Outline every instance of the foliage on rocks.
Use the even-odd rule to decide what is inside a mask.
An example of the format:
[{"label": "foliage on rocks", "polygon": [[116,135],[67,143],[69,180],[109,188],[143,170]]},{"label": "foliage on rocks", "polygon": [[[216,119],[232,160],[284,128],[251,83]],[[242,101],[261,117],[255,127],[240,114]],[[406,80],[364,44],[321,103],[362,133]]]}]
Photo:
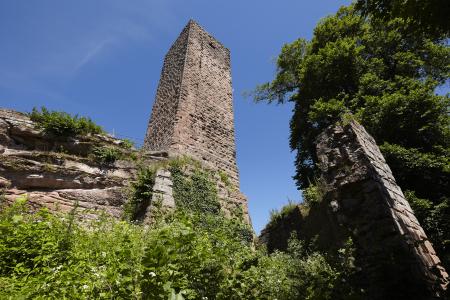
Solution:
[{"label": "foliage on rocks", "polygon": [[325,184],[321,179],[317,179],[306,188],[302,190],[303,200],[304,205],[311,207],[312,206],[322,201],[325,194]]},{"label": "foliage on rocks", "polygon": [[54,111],[50,111],[43,106],[40,111],[35,107],[29,115],[31,120],[35,122],[39,128],[43,129],[44,132],[59,137],[74,137],[80,135],[97,134],[104,133],[103,129],[89,118],[85,117],[80,117],[77,115],[73,116],[65,112]]},{"label": "foliage on rocks", "polygon": [[144,211],[147,206],[151,204],[152,197],[153,193],[153,187],[155,183],[156,167],[147,167],[139,169],[136,179],[131,184],[130,197],[129,201],[125,205],[124,213],[125,219],[132,221],[142,221],[145,211]]},{"label": "foliage on rocks", "polygon": [[114,163],[115,161],[123,158],[123,152],[118,149],[114,147],[108,146],[102,146],[100,147],[95,147],[92,151],[92,153],[96,161],[102,164],[104,164],[109,165]]},{"label": "foliage on rocks", "polygon": [[274,209],[270,211],[270,217],[269,224],[266,226],[270,226],[270,224],[274,224],[288,216],[295,209],[296,209],[299,204],[291,200],[289,200],[287,204],[283,206],[280,210]]},{"label": "foliage on rocks", "polygon": [[256,250],[248,243],[236,237],[231,220],[212,214],[204,214],[178,211],[168,215],[157,223],[146,227],[102,217],[87,224],[78,224],[75,212],[68,216],[54,216],[44,209],[35,214],[28,214],[26,204],[23,200],[8,208],[3,208],[0,213],[0,298],[5,299],[31,298],[36,299],[229,299],[345,299],[346,295],[339,293],[344,271],[329,264],[324,256],[317,252],[295,251],[268,255],[262,250]]},{"label": "foliage on rocks", "polygon": [[123,148],[128,149],[132,149],[135,147],[135,143],[132,140],[128,139],[122,139],[120,144]]}]

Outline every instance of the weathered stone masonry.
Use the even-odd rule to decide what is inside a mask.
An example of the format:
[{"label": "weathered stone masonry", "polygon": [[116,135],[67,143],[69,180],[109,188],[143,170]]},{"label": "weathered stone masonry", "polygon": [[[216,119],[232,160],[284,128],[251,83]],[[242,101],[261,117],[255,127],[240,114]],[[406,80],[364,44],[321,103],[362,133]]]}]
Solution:
[{"label": "weathered stone masonry", "polygon": [[144,144],[144,150],[159,151],[169,151],[176,154],[188,155],[196,159],[226,172],[237,187],[239,182],[236,158],[230,63],[230,51],[191,19],[165,57],[163,68]]},{"label": "weathered stone masonry", "polygon": [[232,210],[237,206],[242,208],[246,219],[250,223],[246,198],[239,190],[239,176],[236,161],[233,106],[230,59],[230,51],[195,22],[190,20],[166,55],[156,96],[143,147],[143,151],[165,151],[170,156],[187,155],[199,161],[207,167],[225,172],[234,188],[219,187],[219,192],[223,198],[231,199],[227,203],[223,203],[224,212]]},{"label": "weathered stone masonry", "polygon": [[392,174],[373,138],[354,120],[345,125],[339,124],[330,127],[318,137],[316,149],[322,176],[328,189],[323,200],[329,203],[330,214],[337,225],[349,233],[355,243],[363,276],[361,282],[371,299],[432,299],[440,297],[448,284],[448,276],[428,239]]}]

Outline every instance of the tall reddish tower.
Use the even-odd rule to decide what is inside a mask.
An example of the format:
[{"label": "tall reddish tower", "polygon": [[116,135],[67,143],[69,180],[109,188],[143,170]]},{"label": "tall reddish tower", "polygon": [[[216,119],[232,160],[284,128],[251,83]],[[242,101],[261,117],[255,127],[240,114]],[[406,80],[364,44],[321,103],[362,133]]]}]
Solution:
[{"label": "tall reddish tower", "polygon": [[204,163],[227,173],[232,181],[238,186],[239,180],[236,158],[232,90],[230,60],[230,51],[194,21],[190,20],[166,55],[152,113],[144,143],[143,150],[167,151],[177,154],[188,155]]}]

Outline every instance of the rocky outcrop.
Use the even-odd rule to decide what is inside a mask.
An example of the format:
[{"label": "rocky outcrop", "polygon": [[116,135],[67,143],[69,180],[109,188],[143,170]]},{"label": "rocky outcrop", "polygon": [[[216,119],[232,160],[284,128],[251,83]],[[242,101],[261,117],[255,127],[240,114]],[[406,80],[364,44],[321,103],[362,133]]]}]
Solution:
[{"label": "rocky outcrop", "polygon": [[[165,151],[150,151],[140,152],[122,147],[123,142],[108,135],[99,134],[74,137],[63,137],[46,134],[25,114],[10,110],[0,109],[0,190],[4,195],[3,199],[9,204],[18,198],[26,196],[32,208],[45,207],[54,212],[70,212],[76,205],[80,214],[87,218],[95,218],[101,211],[117,218],[122,217],[125,203],[130,199],[130,183],[135,180],[139,167],[159,166],[154,179],[153,196],[138,208],[143,211],[136,212],[139,220],[147,223],[151,221],[152,203],[156,200],[160,200],[163,208],[172,209],[176,206],[172,190],[172,181],[167,162],[179,156]],[[223,210],[227,213],[239,206],[243,209],[245,219],[250,224],[245,197],[231,184],[224,181],[216,170],[212,170],[202,164],[202,168],[209,169],[214,176],[213,180],[217,185],[217,191]],[[117,160],[112,163],[104,163],[95,156],[93,150],[99,147],[105,147],[119,149],[125,159]],[[185,169],[186,176],[190,175],[189,167]]]},{"label": "rocky outcrop", "polygon": [[122,207],[127,198],[127,189],[129,182],[136,173],[136,167],[133,161],[120,160],[110,164],[103,164],[91,156],[92,148],[100,146],[119,146],[122,141],[106,135],[96,135],[73,138],[66,138],[48,135],[36,127],[26,114],[0,108],[0,188],[3,189],[6,202],[12,202],[18,197],[27,196],[32,207],[46,207],[50,210],[66,212],[71,210],[76,204],[85,216],[95,216],[97,211],[104,211],[113,216],[120,217],[122,212]]}]

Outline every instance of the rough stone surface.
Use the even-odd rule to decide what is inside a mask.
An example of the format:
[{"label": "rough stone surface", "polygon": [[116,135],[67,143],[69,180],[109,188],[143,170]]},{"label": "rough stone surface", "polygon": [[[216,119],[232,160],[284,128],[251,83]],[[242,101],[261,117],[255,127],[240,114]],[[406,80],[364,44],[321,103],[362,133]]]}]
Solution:
[{"label": "rough stone surface", "polygon": [[200,161],[225,171],[237,185],[239,180],[236,159],[230,61],[230,51],[219,42],[191,19],[165,57],[163,69],[144,144],[144,150],[163,150],[190,156]]},{"label": "rough stone surface", "polygon": [[231,192],[226,188],[219,186],[219,192],[232,201],[225,206],[240,205],[244,211],[245,217],[249,222],[247,199],[239,190],[239,179],[236,158],[230,59],[230,51],[195,22],[191,20],[183,30],[166,55],[153,109],[144,143],[143,150],[148,151],[161,151],[168,152],[169,156],[186,155],[194,158],[207,167],[225,172],[234,187]]},{"label": "rough stone surface", "polygon": [[[113,165],[105,166],[88,157],[89,150],[96,146],[105,145],[116,145],[119,141],[107,136],[99,135],[68,140],[46,135],[24,114],[10,110],[0,109],[0,188],[4,194],[4,199],[8,204],[14,201],[19,197],[24,196],[28,197],[30,205],[35,208],[46,207],[51,211],[60,212],[68,212],[76,206],[85,218],[94,218],[100,212],[105,212],[115,217],[120,217],[122,213],[122,206],[127,199],[126,191],[136,172],[136,167],[129,161],[118,161]],[[64,152],[58,152],[63,148]]]},{"label": "rough stone surface", "polygon": [[[97,146],[109,146],[118,145],[120,141],[110,137],[99,135],[68,140],[62,138],[47,136],[24,114],[10,110],[0,109],[0,193],[4,194],[4,199],[8,205],[20,197],[26,196],[32,208],[37,209],[41,207],[45,207],[54,212],[69,212],[76,206],[81,217],[89,219],[97,217],[99,212],[104,212],[119,219],[123,214],[124,203],[130,198],[130,184],[136,177],[138,167],[134,161],[120,160],[112,164],[104,165],[89,156],[90,149]],[[153,188],[153,197],[140,206],[137,213],[137,220],[147,223],[151,222],[152,203],[161,199],[163,209],[173,209],[175,205],[172,189],[173,185],[170,172],[165,169],[163,161],[171,160],[176,155],[166,151],[147,151],[139,154],[139,164],[150,166],[154,164],[161,165],[157,171]],[[217,172],[213,171],[216,176],[215,180],[221,205],[226,213],[239,206],[243,208],[245,218],[249,222],[246,199],[237,189],[227,186]],[[81,141],[84,145],[82,152],[77,146]],[[65,152],[59,152],[62,146]],[[186,176],[191,175],[186,171]]]},{"label": "rough stone surface", "polygon": [[155,202],[160,202],[161,208],[163,210],[171,210],[176,207],[172,189],[173,185],[170,171],[162,168],[157,170],[155,178],[155,182],[153,188],[152,187],[153,192],[151,202],[147,206],[143,208],[145,211],[142,218],[144,223],[148,224],[152,222],[152,214],[155,207]]},{"label": "rough stone surface", "polygon": [[334,223],[352,237],[356,245],[358,262],[361,268],[361,281],[370,299],[430,299],[442,297],[449,281],[448,275],[442,266],[432,246],[399,187],[374,140],[361,125],[354,121],[344,125],[339,123],[326,129],[317,139],[317,155],[322,176],[327,188],[324,199]]}]

